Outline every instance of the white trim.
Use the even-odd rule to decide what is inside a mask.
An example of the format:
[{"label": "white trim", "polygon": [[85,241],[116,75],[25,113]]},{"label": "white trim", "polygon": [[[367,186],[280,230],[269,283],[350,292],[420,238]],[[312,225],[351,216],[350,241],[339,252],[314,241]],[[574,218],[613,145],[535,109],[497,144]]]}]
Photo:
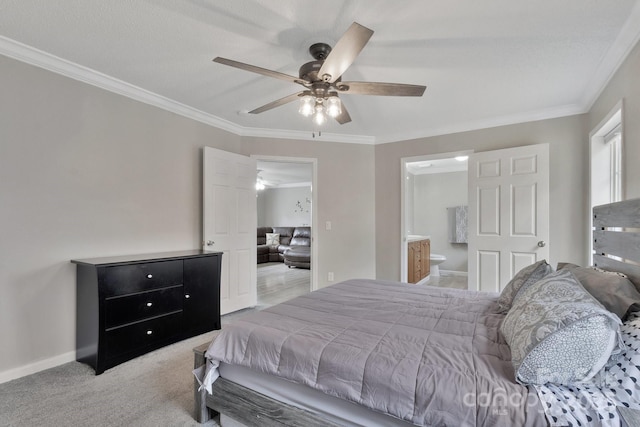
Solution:
[{"label": "white trim", "polygon": [[431,275],[430,273],[429,275],[425,277],[421,280],[418,282],[414,284],[416,285],[426,285],[430,281]]},{"label": "white trim", "polygon": [[449,276],[464,277],[468,277],[468,272],[462,271],[446,270],[442,270],[441,268],[440,272],[440,276],[442,277]]},{"label": "white trim", "polygon": [[0,35],[0,54],[17,60],[64,76],[162,109],[241,136],[248,136],[274,138],[367,144],[375,144],[375,138],[371,136],[324,133],[320,136],[314,136],[311,131],[300,131],[254,128],[240,126],[234,123],[131,84],[87,67],[77,64]]},{"label": "white trim", "polygon": [[298,131],[278,129],[252,128],[233,125],[238,129],[235,131],[230,131],[241,136],[245,136],[265,138],[274,138],[287,139],[306,140],[322,142],[337,142],[358,144],[373,145],[377,142],[374,136],[337,134],[322,132],[320,136],[311,131]]},{"label": "white trim", "polygon": [[298,182],[294,183],[287,183],[271,185],[265,184],[266,189],[272,189],[291,188],[308,187],[312,187],[312,182]]},{"label": "white trim", "polygon": [[67,363],[72,362],[76,360],[76,355],[75,351],[72,351],[56,356],[12,369],[0,372],[0,384],[19,378],[61,365]]},{"label": "white trim", "polygon": [[149,91],[100,72],[64,59],[0,35],[0,54],[100,88],[174,113],[229,132],[241,136],[350,143],[371,145],[431,137],[508,125],[582,114],[589,111],[604,88],[640,38],[640,3],[638,3],[588,85],[582,103],[561,106],[452,125],[400,134],[381,136],[323,133],[319,136],[310,131],[301,131],[245,127]]},{"label": "white trim", "polygon": [[319,277],[318,250],[319,244],[318,237],[318,190],[317,185],[318,181],[317,176],[317,158],[290,157],[282,156],[274,156],[253,154],[249,156],[259,161],[285,162],[296,163],[306,163],[312,165],[311,199],[312,197],[311,225],[311,291],[319,290]]},{"label": "white trim", "polygon": [[[594,143],[603,142],[604,136],[616,126],[618,117],[623,131],[622,140],[622,152],[624,160],[624,138],[624,99],[620,99],[601,121],[590,131],[588,143],[589,152],[588,165],[588,209],[586,209],[587,221],[587,233],[588,239],[587,246],[586,261],[585,265],[591,265],[593,254],[593,222],[592,209],[593,205],[592,196],[592,148]],[[625,184],[623,179],[622,186],[622,197],[625,198]]]}]

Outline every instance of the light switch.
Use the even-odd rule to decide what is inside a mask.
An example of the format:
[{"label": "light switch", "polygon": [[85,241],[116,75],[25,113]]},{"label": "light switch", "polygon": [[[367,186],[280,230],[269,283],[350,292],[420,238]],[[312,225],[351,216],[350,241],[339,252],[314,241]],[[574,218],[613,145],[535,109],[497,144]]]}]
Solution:
[{"label": "light switch", "polygon": [[332,226],[331,221],[326,221],[326,226],[325,224],[326,230],[331,230],[332,228]]}]

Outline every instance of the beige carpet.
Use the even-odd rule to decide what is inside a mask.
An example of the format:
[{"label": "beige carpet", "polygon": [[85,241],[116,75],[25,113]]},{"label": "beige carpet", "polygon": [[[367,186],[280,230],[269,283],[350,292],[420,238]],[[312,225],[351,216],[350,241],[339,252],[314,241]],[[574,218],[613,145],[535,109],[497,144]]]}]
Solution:
[{"label": "beige carpet", "polygon": [[[136,426],[218,426],[218,420],[199,425],[193,418],[193,348],[211,340],[212,332],[155,351],[105,371],[102,375],[96,376],[89,366],[76,362],[72,362],[0,385],[0,427],[45,426],[65,427],[82,426]],[[258,268],[259,305],[256,309],[261,309],[307,292],[309,287],[309,270],[299,269],[289,269],[280,262]],[[223,326],[233,320],[255,309],[247,309],[221,317]]]},{"label": "beige carpet", "polygon": [[[158,350],[115,367],[96,377],[89,366],[76,362],[72,362],[0,385],[0,426],[145,426],[201,426],[193,418],[193,359],[192,348],[211,340],[211,332]],[[218,422],[210,422],[202,426],[217,426]]]}]

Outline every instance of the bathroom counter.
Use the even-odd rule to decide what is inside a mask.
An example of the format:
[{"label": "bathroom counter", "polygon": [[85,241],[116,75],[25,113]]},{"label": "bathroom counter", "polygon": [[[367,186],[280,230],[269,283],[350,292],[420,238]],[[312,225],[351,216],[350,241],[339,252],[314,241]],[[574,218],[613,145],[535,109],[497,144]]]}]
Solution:
[{"label": "bathroom counter", "polygon": [[411,242],[423,240],[429,240],[431,236],[427,235],[407,235],[406,240],[407,242]]}]

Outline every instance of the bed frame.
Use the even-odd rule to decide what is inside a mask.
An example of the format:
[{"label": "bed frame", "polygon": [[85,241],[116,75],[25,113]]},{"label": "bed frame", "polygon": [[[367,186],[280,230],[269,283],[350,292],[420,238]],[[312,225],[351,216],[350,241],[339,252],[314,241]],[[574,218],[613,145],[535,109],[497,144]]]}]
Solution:
[{"label": "bed frame", "polygon": [[[341,427],[315,414],[281,402],[234,383],[220,377],[212,384],[212,394],[208,394],[206,390],[198,391],[199,385],[196,379],[194,383],[195,418],[199,423],[203,423],[211,419],[220,412],[249,427],[294,426],[305,427]],[[194,369],[206,364],[204,354],[209,346],[208,342],[194,349]]]},{"label": "bed frame", "polygon": [[594,266],[611,271],[617,271],[626,274],[640,291],[640,198],[626,201],[594,207],[593,212],[593,246],[594,250],[593,261]]},{"label": "bed frame", "polygon": [[[195,419],[202,424],[220,412],[249,427],[290,426],[308,427],[339,426],[315,414],[278,401],[222,378],[218,378],[213,385],[213,392],[210,396],[205,390],[198,392],[199,384],[194,379]],[[627,275],[640,292],[640,199],[635,199],[594,207],[593,212],[593,246],[594,250],[593,265],[605,270],[622,272]],[[199,367],[205,364],[204,354],[210,343],[206,343],[194,349],[195,356],[194,367]]]}]

